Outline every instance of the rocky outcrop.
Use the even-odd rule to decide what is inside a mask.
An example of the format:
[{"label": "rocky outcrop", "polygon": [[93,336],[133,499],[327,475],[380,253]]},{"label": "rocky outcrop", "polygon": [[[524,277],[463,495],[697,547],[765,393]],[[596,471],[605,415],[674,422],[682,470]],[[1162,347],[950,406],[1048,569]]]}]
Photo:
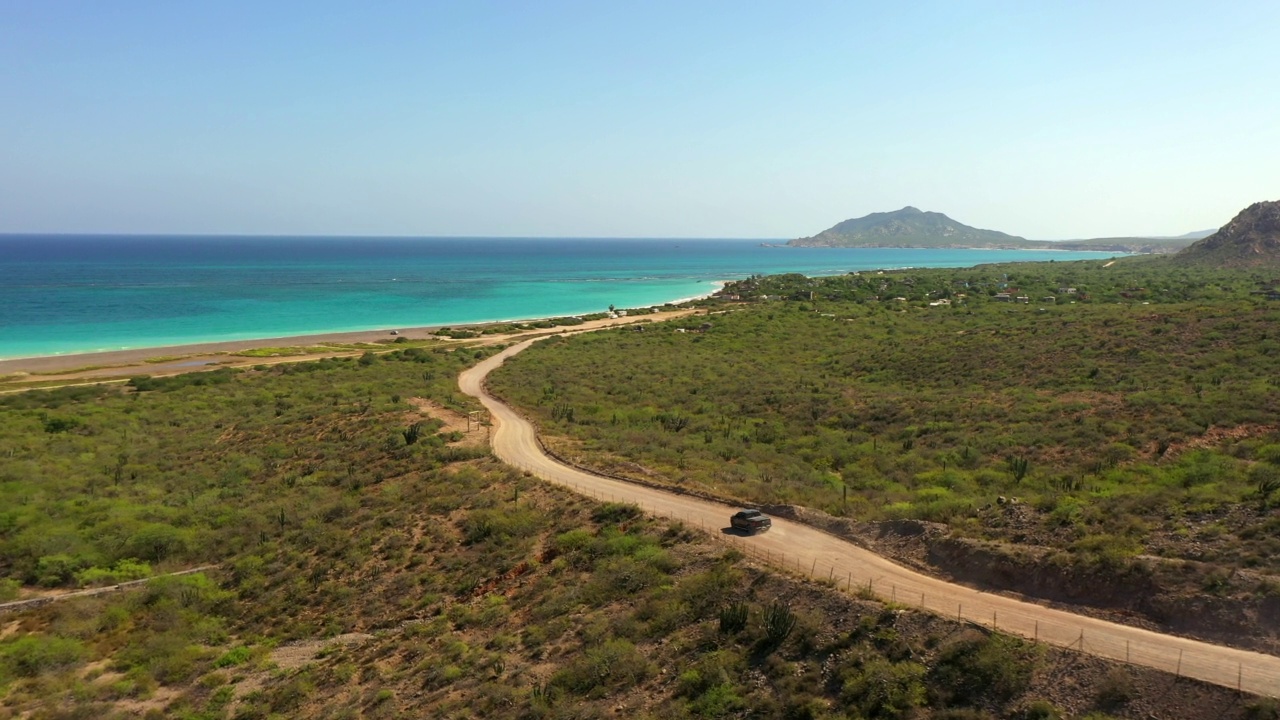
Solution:
[{"label": "rocky outcrop", "polygon": [[1174,258],[1179,264],[1225,267],[1255,267],[1280,265],[1280,201],[1257,202],[1242,211],[1231,221],[1214,234],[1189,246]]}]

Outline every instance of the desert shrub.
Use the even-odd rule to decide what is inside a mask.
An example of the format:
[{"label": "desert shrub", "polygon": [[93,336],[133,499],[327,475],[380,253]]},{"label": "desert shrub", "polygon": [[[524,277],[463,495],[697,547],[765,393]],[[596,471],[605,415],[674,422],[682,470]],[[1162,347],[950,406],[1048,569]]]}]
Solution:
[{"label": "desert shrub", "polygon": [[1050,702],[1043,700],[1036,700],[1027,704],[1017,716],[1023,720],[1059,720],[1062,716],[1061,712]]},{"label": "desert shrub", "polygon": [[1245,704],[1243,715],[1246,720],[1280,720],[1280,700],[1265,697],[1255,699]]},{"label": "desert shrub", "polygon": [[231,649],[226,652],[214,661],[213,666],[219,668],[223,668],[236,666],[242,664],[251,658],[253,654],[251,648],[242,645]]},{"label": "desert shrub", "polygon": [[107,585],[147,578],[151,573],[151,567],[146,563],[131,559],[123,559],[118,561],[112,566],[107,568],[93,567],[75,573],[75,579],[78,584],[84,586]]},{"label": "desert shrub", "polygon": [[582,656],[554,675],[551,684],[580,696],[596,696],[607,690],[616,691],[634,686],[652,675],[654,666],[627,640],[609,640],[599,646],[589,649]]},{"label": "desert shrub", "polygon": [[942,709],[930,715],[930,720],[993,720],[994,716],[985,711],[972,708],[952,708],[948,709]]},{"label": "desert shrub", "polygon": [[703,618],[736,594],[736,588],[741,578],[741,572],[729,565],[719,564],[708,570],[682,577],[676,590],[679,598],[689,606],[694,618]]},{"label": "desert shrub", "polygon": [[93,559],[65,553],[59,553],[40,557],[35,564],[34,579],[37,584],[47,587],[54,587],[69,584],[74,580],[77,574],[92,565]]},{"label": "desert shrub", "polygon": [[713,686],[690,703],[690,710],[696,717],[713,718],[718,718],[734,715],[747,708],[747,704],[739,694],[736,685],[726,682]]},{"label": "desert shrub", "polygon": [[965,704],[986,701],[1005,702],[1024,692],[1029,685],[1034,669],[1037,656],[1034,647],[1017,639],[1002,635],[988,635],[975,631],[965,631],[945,643],[929,675],[930,684],[938,691],[944,702]]},{"label": "desert shrub", "polygon": [[882,658],[873,656],[865,659],[860,659],[840,673],[841,693],[841,700],[859,709],[861,713],[870,718],[898,718],[909,717],[914,708],[921,707],[926,702],[926,688],[923,681],[927,672],[925,667],[915,662],[892,662]]},{"label": "desert shrub", "polygon": [[1099,706],[1105,709],[1114,709],[1123,705],[1133,698],[1135,690],[1130,672],[1126,668],[1116,667],[1109,670],[1098,686],[1096,698]]},{"label": "desert shrub", "polygon": [[642,515],[640,508],[633,504],[627,503],[620,503],[608,502],[598,506],[592,514],[592,519],[599,524],[619,524],[636,518]]},{"label": "desert shrub", "polygon": [[75,639],[55,636],[24,635],[15,639],[0,642],[0,679],[4,676],[17,677],[35,677],[48,671],[64,669],[76,665],[84,659],[86,651],[82,644]]}]

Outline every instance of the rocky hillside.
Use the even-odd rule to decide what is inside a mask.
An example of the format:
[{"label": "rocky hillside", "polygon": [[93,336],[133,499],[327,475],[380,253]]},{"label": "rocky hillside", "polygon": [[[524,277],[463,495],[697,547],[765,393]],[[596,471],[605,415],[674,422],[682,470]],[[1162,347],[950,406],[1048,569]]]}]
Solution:
[{"label": "rocky hillside", "polygon": [[1280,201],[1263,201],[1249,206],[1216,233],[1195,243],[1178,254],[1175,259],[1178,263],[1234,267],[1251,267],[1271,265],[1280,265]]},{"label": "rocky hillside", "polygon": [[941,213],[922,211],[914,207],[908,206],[893,212],[873,213],[863,217],[844,221],[814,236],[792,240],[787,245],[802,247],[1025,247],[1030,243],[1023,238],[996,231],[975,228],[956,221]]}]

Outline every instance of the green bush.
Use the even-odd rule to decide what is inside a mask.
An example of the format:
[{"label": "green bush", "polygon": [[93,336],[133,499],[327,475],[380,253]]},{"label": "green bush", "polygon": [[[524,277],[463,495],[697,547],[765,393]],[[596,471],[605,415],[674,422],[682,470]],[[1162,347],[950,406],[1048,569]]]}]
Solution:
[{"label": "green bush", "polygon": [[44,636],[32,634],[0,642],[0,677],[35,677],[47,672],[65,669],[80,663],[87,654],[82,644],[75,639],[55,636]]},{"label": "green bush", "polygon": [[1062,716],[1061,712],[1050,702],[1043,700],[1036,700],[1029,703],[1021,712],[1018,717],[1024,720],[1060,720]]},{"label": "green bush", "polygon": [[105,568],[99,567],[92,567],[75,573],[76,583],[82,586],[108,585],[146,578],[151,575],[151,567],[146,563],[131,559],[123,559],[116,562],[113,566]]},{"label": "green bush", "polygon": [[965,631],[950,640],[942,647],[937,660],[929,673],[929,683],[939,690],[945,702],[965,704],[986,701],[1005,702],[1024,692],[1030,683],[1038,655],[1034,646],[1011,637],[1002,635],[988,635],[975,631]]},{"label": "green bush", "polygon": [[654,671],[652,664],[627,640],[607,640],[603,645],[587,650],[583,657],[570,663],[566,668],[556,673],[551,680],[552,684],[580,696],[596,696],[606,690],[617,691],[631,687],[650,677]]},{"label": "green bush", "polygon": [[914,662],[893,662],[880,658],[870,658],[864,662],[860,662],[842,672],[840,676],[842,701],[859,709],[868,718],[900,718],[909,717],[914,709],[924,705],[926,698],[926,690],[923,680],[926,674],[924,666]]},{"label": "green bush", "polygon": [[252,657],[253,651],[248,646],[238,646],[226,652],[213,662],[214,667],[221,668],[231,667],[243,664]]}]

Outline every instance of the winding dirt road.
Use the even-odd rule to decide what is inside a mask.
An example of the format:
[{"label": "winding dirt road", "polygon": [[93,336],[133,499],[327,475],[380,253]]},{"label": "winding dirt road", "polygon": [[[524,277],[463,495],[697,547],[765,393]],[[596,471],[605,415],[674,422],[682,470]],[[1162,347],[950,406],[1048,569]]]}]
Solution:
[{"label": "winding dirt road", "polygon": [[561,464],[544,453],[529,422],[485,390],[484,381],[488,373],[535,342],[531,339],[510,347],[460,375],[461,391],[478,398],[493,416],[492,446],[497,458],[543,479],[597,499],[637,504],[652,514],[677,519],[720,535],[756,559],[792,571],[836,582],[843,589],[870,591],[884,599],[999,629],[1004,632],[1083,651],[1089,654],[1171,672],[1259,695],[1280,696],[1280,658],[1126,626],[952,584],[905,568],[856,545],[802,524],[775,518],[772,531],[751,538],[728,535],[726,525],[734,508],[710,501],[598,476]]}]

